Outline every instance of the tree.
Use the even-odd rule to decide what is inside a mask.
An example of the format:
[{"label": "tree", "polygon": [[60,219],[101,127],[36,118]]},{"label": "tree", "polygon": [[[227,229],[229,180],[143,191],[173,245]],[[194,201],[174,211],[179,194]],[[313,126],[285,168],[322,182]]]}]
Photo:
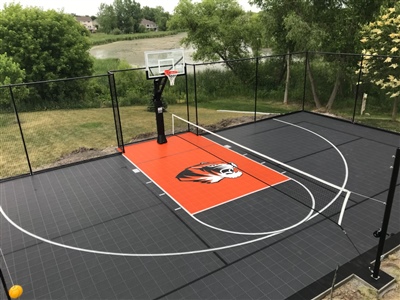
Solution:
[{"label": "tree", "polygon": [[118,26],[117,23],[117,17],[113,6],[102,3],[101,2],[99,9],[98,16],[97,20],[100,26],[101,31],[109,34],[110,33]]},{"label": "tree", "polygon": [[[296,42],[299,41],[303,42],[310,36],[301,30],[306,28],[304,27],[306,22],[301,19],[308,19],[305,15],[305,5],[304,1],[283,0],[259,0],[253,2],[263,8],[263,12],[261,14],[265,24],[262,28],[264,38],[269,41],[269,47],[276,53],[287,53],[284,60],[282,60],[282,76],[286,71],[285,89],[283,103],[288,104],[288,92],[290,80],[290,69],[292,58],[291,52],[298,51],[303,47],[296,46]],[[300,36],[296,33],[300,31]],[[300,29],[296,26],[300,26]]]},{"label": "tree", "polygon": [[195,4],[190,0],[181,0],[175,9],[175,13],[168,24],[171,29],[187,29],[187,37],[181,41],[187,46],[191,45],[195,48],[195,52],[193,56],[194,60],[210,61],[221,60],[225,61],[230,69],[235,73],[235,65],[229,61],[243,58],[251,56],[259,51],[259,45],[255,36],[259,32],[257,28],[253,28],[252,14],[244,12],[236,0],[203,0]]},{"label": "tree", "polygon": [[[45,11],[35,7],[23,8],[18,4],[11,4],[0,11],[0,54],[6,54],[24,70],[26,75],[25,80],[29,82],[36,81],[42,81],[91,75],[93,62],[88,51],[90,47],[89,32],[70,15],[52,10]],[[29,99],[20,99],[38,105],[46,101],[65,101],[66,94],[70,96],[71,101],[84,92],[85,85],[77,83],[66,85],[59,84],[35,85],[31,91]]]},{"label": "tree", "polygon": [[387,91],[386,94],[393,99],[392,120],[395,121],[397,117],[398,104],[400,97],[400,2],[397,2],[394,6],[387,8],[382,7],[380,14],[375,21],[364,26],[361,31],[362,36],[361,41],[363,48],[364,59],[362,63],[362,74],[371,81],[370,82]]},{"label": "tree", "polygon": [[71,16],[54,10],[44,11],[36,7],[24,8],[18,4],[11,4],[0,11],[0,54],[8,53],[6,54],[26,72],[26,81],[39,81],[82,76],[91,74],[93,62],[89,55],[90,43],[88,37],[90,33]]},{"label": "tree", "polygon": [[114,0],[113,5],[108,5],[101,2],[98,15],[98,20],[101,30],[107,33],[111,33],[116,31],[128,34],[131,33],[140,32],[140,24],[142,17],[142,13],[140,4],[133,0]]},{"label": "tree", "polygon": [[[264,36],[270,36],[273,43],[273,49],[279,53],[303,49],[308,50],[322,50],[326,52],[347,53],[354,53],[357,49],[357,35],[360,29],[361,24],[368,23],[378,11],[382,2],[392,1],[390,0],[252,0],[251,2],[260,6],[263,10],[264,19],[268,20],[267,32]],[[343,56],[339,56],[339,60],[330,60],[331,67],[336,70],[336,74],[332,91],[326,106],[327,111],[331,109],[339,89],[341,83],[346,74],[346,68],[347,66],[343,60]],[[318,99],[314,93],[314,100],[318,106]],[[310,47],[316,47],[313,49],[307,48]]]},{"label": "tree", "polygon": [[[286,39],[294,44],[294,51],[316,51],[320,49],[322,42],[325,37],[326,33],[319,28],[316,23],[310,23],[303,19],[301,16],[294,12],[293,12],[284,18],[284,26],[287,31]],[[309,58],[306,62],[307,72],[309,79],[312,93],[315,105],[317,109],[320,109],[322,105],[317,94],[313,75]]]},{"label": "tree", "polygon": [[140,4],[132,0],[114,0],[113,4],[116,16],[117,22],[117,27],[124,33],[132,33],[139,32],[139,28],[142,17],[141,8]]},{"label": "tree", "polygon": [[147,6],[144,6],[142,10],[142,14],[144,19],[150,20],[156,23],[158,27],[158,30],[162,31],[166,31],[167,29],[167,23],[170,18],[171,17],[169,13],[164,11],[164,7],[158,6],[155,8],[151,8]]}]

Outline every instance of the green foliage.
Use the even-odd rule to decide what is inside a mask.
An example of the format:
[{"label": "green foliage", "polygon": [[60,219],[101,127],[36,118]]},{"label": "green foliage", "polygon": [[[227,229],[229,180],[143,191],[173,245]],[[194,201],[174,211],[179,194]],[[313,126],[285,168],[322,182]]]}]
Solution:
[{"label": "green foliage", "polygon": [[25,78],[25,72],[22,68],[21,70],[19,63],[14,62],[12,58],[7,56],[7,53],[3,53],[5,54],[0,54],[0,86],[2,85],[15,84],[23,82]]},{"label": "green foliage", "polygon": [[[362,67],[362,74],[366,77],[374,84],[387,91],[390,98],[395,98],[400,96],[400,9],[400,3],[398,2],[394,7],[386,8],[382,8],[381,13],[375,22],[371,22],[363,27],[361,32],[363,36],[361,40],[364,48],[362,52],[365,55]],[[389,55],[386,57],[379,57],[376,55]],[[398,55],[396,58],[394,55]]]},{"label": "green foliage", "polygon": [[113,6],[102,3],[101,2],[100,6],[97,20],[100,26],[99,31],[107,33],[111,33],[118,26],[117,23],[117,17]]},{"label": "green foliage", "polygon": [[[0,54],[0,86],[12,84],[16,84],[21,83],[25,80],[25,71],[20,68],[19,64],[14,62],[11,58],[7,56],[7,52],[3,54]],[[11,95],[9,89],[5,88],[0,89],[0,107],[4,110],[10,110],[11,106]],[[29,90],[23,86],[19,88],[14,88],[13,92],[13,96],[17,99],[25,97],[29,94]]]},{"label": "green foliage", "polygon": [[[117,72],[115,74],[115,78],[117,90],[119,104],[122,106],[132,105],[136,105],[140,104],[143,105],[147,104],[148,100],[148,95],[152,88],[152,82],[146,79],[145,72],[141,69],[133,69],[129,71]],[[127,62],[121,61],[118,65],[118,70],[124,70],[132,68]]]},{"label": "green foliage", "polygon": [[141,9],[140,4],[133,0],[114,0],[113,4],[109,5],[102,3],[100,6],[98,17],[98,21],[100,25],[101,30],[106,33],[119,32],[114,30],[119,29],[123,34],[139,32],[140,23],[142,18],[142,13]]},{"label": "green foliage", "polygon": [[108,58],[104,59],[95,59],[94,62],[93,68],[94,72],[93,75],[96,75],[105,74],[109,71],[118,69],[118,66],[120,62],[120,60],[116,58]]},{"label": "green foliage", "polygon": [[326,37],[326,32],[320,28],[314,23],[310,23],[305,20],[299,15],[293,12],[292,12],[286,16],[283,21],[285,29],[287,30],[286,37],[286,41],[293,43],[293,51],[315,51],[320,50],[323,41]]},{"label": "green foliage", "polygon": [[257,34],[260,30],[254,25],[257,24],[255,16],[244,12],[235,0],[204,0],[198,3],[194,3],[190,0],[181,0],[175,10],[175,14],[171,19],[168,25],[171,29],[187,29],[187,37],[182,42],[187,46],[192,45],[196,50],[192,57],[196,60],[209,61],[213,61],[221,59],[225,61],[242,58],[250,56],[251,50],[257,54],[260,44],[256,42],[258,38]]},{"label": "green foliage", "polygon": [[122,31],[118,28],[114,28],[111,32],[112,35],[118,35],[122,34]]},{"label": "green foliage", "polygon": [[170,18],[171,17],[169,13],[164,11],[164,7],[158,6],[155,8],[151,8],[147,6],[144,6],[142,10],[143,18],[150,20],[156,23],[159,31],[166,31],[167,29],[167,23]]},{"label": "green foliage", "polygon": [[114,0],[113,5],[117,20],[117,27],[124,33],[132,33],[137,32],[142,18],[142,14],[140,4],[133,0]]},{"label": "green foliage", "polygon": [[357,46],[356,38],[361,25],[371,21],[378,12],[381,4],[388,1],[376,0],[361,1],[359,0],[346,0],[316,1],[300,0],[296,1],[290,0],[252,0],[252,2],[262,8],[261,16],[266,26],[262,27],[264,37],[268,40],[270,45],[276,53],[280,53],[309,50],[320,51],[350,53],[354,53]]},{"label": "green foliage", "polygon": [[[363,76],[373,84],[385,91],[388,96],[393,99],[392,120],[396,121],[398,110],[398,104],[400,97],[400,20],[400,2],[396,2],[392,7],[382,7],[380,14],[375,21],[364,26],[361,32],[362,36],[361,42],[363,46],[364,61],[362,63],[361,69]],[[388,55],[386,56],[377,56],[379,55]]]},{"label": "green foliage", "polygon": [[92,74],[91,68],[93,63],[88,53],[90,46],[88,38],[89,32],[75,20],[72,16],[52,10],[44,11],[38,8],[22,8],[22,5],[11,4],[0,11],[0,54],[6,53],[26,71],[26,81],[39,81],[82,76]]},{"label": "green foliage", "polygon": [[[52,10],[44,11],[38,8],[24,8],[20,5],[12,4],[0,11],[0,54],[7,54],[25,73],[23,80],[28,82],[52,80],[62,78],[68,78],[91,75],[93,62],[88,52],[90,45],[88,38],[88,31],[75,20],[72,16]],[[36,85],[30,89],[29,99],[20,87],[17,100],[28,107],[35,107],[40,106],[39,102],[53,101],[58,102],[65,101],[65,95],[76,95],[79,100],[79,93],[84,93],[86,87],[81,83],[60,85],[56,84]]]}]

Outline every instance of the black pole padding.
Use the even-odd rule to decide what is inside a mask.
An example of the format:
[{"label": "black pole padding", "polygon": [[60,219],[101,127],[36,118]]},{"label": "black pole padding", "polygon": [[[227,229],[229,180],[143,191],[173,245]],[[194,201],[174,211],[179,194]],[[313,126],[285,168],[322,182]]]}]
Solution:
[{"label": "black pole padding", "polygon": [[380,232],[380,236],[378,248],[374,267],[372,277],[376,280],[380,279],[379,272],[381,261],[381,257],[383,252],[385,240],[387,235],[387,231],[390,217],[392,206],[396,188],[397,178],[399,173],[400,161],[400,148],[397,148],[393,168],[388,195],[387,199],[382,225]]},{"label": "black pole padding", "polygon": [[4,276],[0,267],[0,275],[2,284],[5,291],[6,296],[8,300],[11,300],[11,298],[8,292],[8,290],[5,280]]},{"label": "black pole padding", "polygon": [[163,114],[163,107],[161,99],[162,93],[165,87],[166,83],[168,79],[167,77],[162,77],[164,78],[154,80],[154,87],[153,100],[155,109],[157,128],[157,142],[158,144],[162,144],[167,143],[167,140],[165,134],[165,130]]}]

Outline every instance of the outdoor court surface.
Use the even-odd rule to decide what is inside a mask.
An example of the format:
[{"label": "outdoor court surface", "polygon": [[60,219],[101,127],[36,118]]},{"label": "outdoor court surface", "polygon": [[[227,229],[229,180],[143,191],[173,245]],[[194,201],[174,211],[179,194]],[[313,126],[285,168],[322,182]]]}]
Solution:
[{"label": "outdoor court surface", "polygon": [[[23,299],[300,299],[306,294],[312,295],[315,285],[334,270],[367,252],[379,243],[372,233],[381,227],[396,148],[400,146],[400,135],[389,133],[310,113],[301,112],[223,130],[218,133],[236,144],[207,135],[202,136],[186,133],[167,137],[168,143],[159,145],[153,140],[126,146],[126,153],[0,183],[1,216],[1,246],[13,283],[24,287]],[[397,187],[388,233],[400,233],[400,187]],[[3,260],[0,264],[10,288],[11,282]],[[345,191],[350,191],[345,213],[340,213],[347,195]],[[5,299],[4,291],[0,290],[0,299]],[[369,261],[364,262],[367,271]]]}]

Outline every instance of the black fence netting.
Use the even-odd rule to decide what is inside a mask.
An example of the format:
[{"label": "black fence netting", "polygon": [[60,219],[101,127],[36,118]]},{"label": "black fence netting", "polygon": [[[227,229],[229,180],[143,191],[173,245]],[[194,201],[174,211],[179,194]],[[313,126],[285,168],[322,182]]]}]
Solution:
[{"label": "black fence netting", "polygon": [[102,93],[100,91],[108,80],[106,76],[84,78],[43,82],[9,87],[9,103],[3,102],[1,115],[2,147],[2,165],[0,178],[24,174],[105,155],[116,152],[117,143],[116,132],[110,92]]},{"label": "black fence netting", "polygon": [[[185,65],[186,75],[177,77],[173,86],[167,83],[162,95],[166,135],[172,132],[171,114],[175,114],[185,119],[214,131],[287,113],[304,110],[327,114],[354,122],[389,130],[400,132],[397,110],[399,98],[399,75],[400,56],[377,56],[354,54],[303,52],[227,61],[203,63],[189,63]],[[147,78],[144,67],[121,70],[114,70],[102,75],[4,86],[0,86],[0,165],[0,179],[34,172],[39,170],[116,152],[118,146],[122,151],[124,144],[155,137],[157,133],[155,110],[153,101],[154,81]]]}]

